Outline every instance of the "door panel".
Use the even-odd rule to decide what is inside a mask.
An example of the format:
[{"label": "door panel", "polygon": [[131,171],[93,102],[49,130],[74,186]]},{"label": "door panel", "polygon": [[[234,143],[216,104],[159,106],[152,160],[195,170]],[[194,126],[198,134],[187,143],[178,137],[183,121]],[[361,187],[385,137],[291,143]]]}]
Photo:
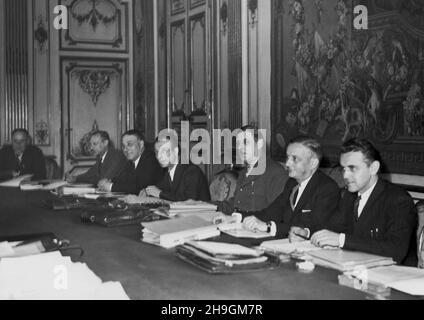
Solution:
[{"label": "door panel", "polygon": [[122,132],[126,131],[129,125],[127,120],[129,113],[127,97],[127,80],[128,74],[126,61],[96,61],[80,59],[64,59],[62,63],[62,72],[64,76],[62,80],[63,100],[63,121],[65,137],[64,142],[66,157],[66,166],[67,171],[72,168],[94,160],[90,152],[89,143],[90,132],[98,130],[104,130],[108,132],[114,145],[120,149]]}]

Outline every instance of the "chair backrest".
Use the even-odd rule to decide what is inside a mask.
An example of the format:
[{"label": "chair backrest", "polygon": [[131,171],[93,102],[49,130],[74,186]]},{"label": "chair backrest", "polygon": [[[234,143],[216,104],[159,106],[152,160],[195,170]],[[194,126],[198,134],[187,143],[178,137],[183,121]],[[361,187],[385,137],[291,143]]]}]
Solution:
[{"label": "chair backrest", "polygon": [[210,185],[210,192],[212,201],[224,201],[228,200],[233,197],[236,189],[237,179],[237,174],[230,170],[225,170],[214,177]]},{"label": "chair backrest", "polygon": [[418,267],[424,269],[424,201],[421,201],[416,204],[418,215],[418,219],[417,240],[417,247],[418,263]]},{"label": "chair backrest", "polygon": [[45,157],[46,171],[46,178],[50,180],[54,180],[61,179],[61,171],[58,165],[55,160],[51,157]]}]

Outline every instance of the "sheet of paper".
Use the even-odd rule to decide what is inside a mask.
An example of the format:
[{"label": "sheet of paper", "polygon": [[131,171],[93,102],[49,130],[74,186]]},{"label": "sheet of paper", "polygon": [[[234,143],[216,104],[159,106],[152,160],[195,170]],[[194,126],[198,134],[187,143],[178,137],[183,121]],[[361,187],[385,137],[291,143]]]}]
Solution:
[{"label": "sheet of paper", "polygon": [[0,245],[0,258],[4,257],[13,256],[14,252],[14,251],[11,244],[8,242],[1,242]]},{"label": "sheet of paper", "polygon": [[268,250],[280,253],[286,254],[299,253],[303,253],[317,250],[321,250],[321,248],[314,246],[310,241],[296,242],[290,243],[289,239],[278,239],[280,240],[275,240],[263,242],[260,247]]},{"label": "sheet of paper", "polygon": [[189,242],[188,244],[213,255],[231,255],[252,256],[260,256],[262,253],[259,251],[243,246],[236,244],[204,241],[198,241],[194,242]]},{"label": "sheet of paper", "polygon": [[6,187],[19,188],[21,183],[24,181],[30,180],[31,179],[33,175],[31,174],[29,175],[23,175],[10,180],[6,181],[0,183],[0,187]]},{"label": "sheet of paper", "polygon": [[376,283],[381,284],[387,287],[396,282],[413,279],[417,279],[421,278],[424,279],[424,269],[420,269],[416,268],[401,266],[390,266],[386,267],[373,268],[361,273],[357,274],[351,274],[359,279]]},{"label": "sheet of paper", "polygon": [[390,287],[399,291],[404,292],[411,295],[418,296],[424,296],[424,278],[419,278],[421,279],[413,279],[400,281],[390,285]]},{"label": "sheet of paper", "polygon": [[45,300],[43,299],[58,300],[81,300],[128,299],[122,287],[119,283],[109,283],[103,284],[99,277],[83,263],[73,263],[69,257],[62,257],[59,252],[54,252],[18,258],[5,258],[0,260],[0,299]]},{"label": "sheet of paper", "polygon": [[191,217],[186,217],[167,220],[162,220],[153,222],[143,223],[142,222],[142,226],[149,230],[151,232],[159,235],[163,235],[173,233],[194,229],[210,226],[213,224],[199,217],[193,216]]}]

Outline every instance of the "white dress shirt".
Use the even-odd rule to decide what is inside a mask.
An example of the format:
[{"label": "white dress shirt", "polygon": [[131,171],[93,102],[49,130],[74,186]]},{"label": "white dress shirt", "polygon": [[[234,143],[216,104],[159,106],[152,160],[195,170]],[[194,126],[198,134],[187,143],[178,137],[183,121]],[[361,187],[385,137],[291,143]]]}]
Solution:
[{"label": "white dress shirt", "polygon": [[306,187],[311,179],[313,175],[312,174],[309,178],[301,182],[299,186],[297,197],[295,203],[295,207],[297,206],[298,202],[300,199]]},{"label": "white dress shirt", "polygon": [[173,182],[175,173],[177,166],[178,165],[174,165],[172,169],[169,170],[169,174],[171,181],[172,182]]}]

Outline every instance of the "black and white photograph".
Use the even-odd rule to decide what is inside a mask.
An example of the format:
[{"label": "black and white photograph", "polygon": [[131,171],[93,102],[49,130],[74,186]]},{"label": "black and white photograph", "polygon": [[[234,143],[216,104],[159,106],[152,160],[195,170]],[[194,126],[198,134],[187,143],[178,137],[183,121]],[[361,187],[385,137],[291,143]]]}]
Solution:
[{"label": "black and white photograph", "polygon": [[0,0],[0,301],[151,301],[143,306],[156,318],[268,318],[279,309],[275,301],[314,300],[424,300],[424,0]]}]

